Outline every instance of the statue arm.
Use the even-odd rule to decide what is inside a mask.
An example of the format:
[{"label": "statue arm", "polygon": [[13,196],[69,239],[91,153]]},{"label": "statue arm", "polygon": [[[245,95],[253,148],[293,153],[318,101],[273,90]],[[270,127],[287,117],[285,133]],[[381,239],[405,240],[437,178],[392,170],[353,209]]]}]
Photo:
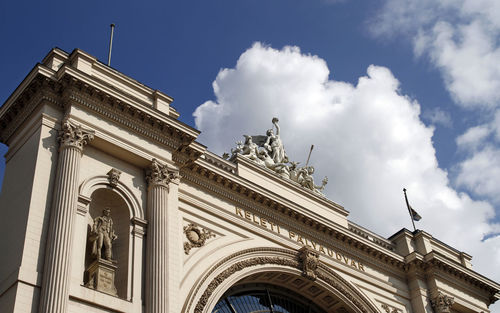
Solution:
[{"label": "statue arm", "polygon": [[274,124],[276,128],[276,136],[279,136],[280,134],[280,128],[277,122],[274,123]]}]

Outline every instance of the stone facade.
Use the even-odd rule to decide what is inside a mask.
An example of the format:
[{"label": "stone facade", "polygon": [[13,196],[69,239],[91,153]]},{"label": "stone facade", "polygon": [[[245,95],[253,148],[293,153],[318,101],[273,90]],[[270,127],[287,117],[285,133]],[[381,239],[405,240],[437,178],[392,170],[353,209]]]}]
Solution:
[{"label": "stone facade", "polygon": [[[311,180],[292,179],[294,167],[288,167],[280,140],[266,142],[274,162],[259,164],[252,151],[259,153],[258,147],[242,146],[227,160],[212,153],[196,139],[200,132],[177,120],[179,115],[171,105],[172,97],[151,89],[105,65],[79,49],[69,54],[55,48],[29,74],[0,109],[0,140],[8,146],[5,175],[0,201],[0,249],[5,252],[0,259],[0,312],[211,312],[220,299],[239,287],[253,285],[278,286],[306,299],[325,312],[367,312],[408,313],[441,312],[487,312],[490,304],[500,298],[500,285],[471,270],[471,256],[447,246],[423,231],[411,232],[404,229],[389,238],[383,238],[349,221],[347,210],[321,194],[326,182],[318,188]],[[92,257],[93,224],[105,207],[113,221],[112,259]],[[274,136],[279,135],[278,120],[272,119],[277,131]]]}]

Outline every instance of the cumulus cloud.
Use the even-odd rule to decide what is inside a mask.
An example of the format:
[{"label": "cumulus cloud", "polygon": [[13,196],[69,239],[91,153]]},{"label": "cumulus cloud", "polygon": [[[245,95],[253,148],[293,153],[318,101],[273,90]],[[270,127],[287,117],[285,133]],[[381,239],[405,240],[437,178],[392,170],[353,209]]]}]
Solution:
[{"label": "cumulus cloud", "polygon": [[[500,212],[500,116],[500,1],[496,0],[385,0],[381,8],[369,24],[374,35],[380,38],[391,38],[399,36],[410,40],[413,46],[415,56],[429,60],[441,74],[446,88],[456,104],[468,114],[469,121],[478,121],[463,134],[457,137],[456,142],[459,149],[459,154],[463,159],[454,167],[457,171],[453,182],[457,187],[462,188],[477,199],[483,199],[497,205],[497,212]],[[500,258],[497,253],[496,260]]]},{"label": "cumulus cloud", "polygon": [[439,168],[432,142],[433,128],[425,125],[420,119],[420,105],[416,100],[402,94],[399,88],[399,82],[388,68],[371,65],[355,85],[348,83],[329,79],[329,70],[325,61],[319,57],[302,53],[298,47],[285,47],[279,50],[257,43],[241,55],[235,67],[221,70],[213,83],[215,98],[200,105],[194,113],[196,125],[202,132],[199,139],[219,154],[229,150],[243,134],[258,135],[271,127],[271,117],[280,117],[281,136],[290,159],[304,163],[311,144],[316,146],[310,161],[316,168],[316,179],[318,183],[325,174],[330,179],[325,191],[329,198],[343,205],[351,212],[350,219],[387,237],[403,227],[411,228],[401,188],[407,187],[411,204],[424,217],[417,227],[431,233],[441,240],[476,257],[474,264],[478,270],[499,281],[500,273],[491,271],[500,267],[500,237],[482,238],[498,230],[498,225],[488,223],[495,213],[488,202],[472,200],[467,194],[452,189],[446,171]]},{"label": "cumulus cloud", "polygon": [[394,36],[401,35],[412,40],[414,45],[414,51],[417,56],[428,56],[431,61],[441,72],[445,83],[448,90],[457,103],[464,107],[497,108],[500,102],[500,43],[497,38],[500,33],[500,2],[496,0],[461,0],[457,1],[443,0],[439,1],[431,0],[386,0],[383,6],[371,23],[372,33],[378,36]]}]

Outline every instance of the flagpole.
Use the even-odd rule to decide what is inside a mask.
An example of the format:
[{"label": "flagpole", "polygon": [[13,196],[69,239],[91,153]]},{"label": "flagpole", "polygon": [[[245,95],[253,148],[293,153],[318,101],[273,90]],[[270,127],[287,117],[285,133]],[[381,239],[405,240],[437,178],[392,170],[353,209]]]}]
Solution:
[{"label": "flagpole", "polygon": [[407,206],[411,221],[412,221],[412,226],[413,224],[414,231],[416,231],[416,229],[412,213],[410,207],[407,197],[406,190],[406,188],[403,188],[404,193],[405,197],[406,204]]}]

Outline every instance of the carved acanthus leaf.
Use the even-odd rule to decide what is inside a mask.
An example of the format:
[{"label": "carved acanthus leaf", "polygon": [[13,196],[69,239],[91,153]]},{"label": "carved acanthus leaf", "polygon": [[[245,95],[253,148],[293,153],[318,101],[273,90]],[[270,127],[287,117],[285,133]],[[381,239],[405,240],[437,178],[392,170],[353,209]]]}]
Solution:
[{"label": "carved acanthus leaf", "polygon": [[167,186],[171,182],[179,184],[180,179],[180,175],[178,171],[170,170],[167,165],[160,164],[156,159],[153,159],[149,169],[146,172],[146,178],[149,185],[162,185]]},{"label": "carved acanthus leaf", "polygon": [[438,292],[437,296],[436,296],[432,299],[431,300],[431,304],[434,309],[435,313],[449,313],[450,309],[454,302],[454,298],[450,296],[444,294],[440,292]]},{"label": "carved acanthus leaf", "polygon": [[60,142],[61,147],[76,147],[83,150],[83,146],[89,143],[94,137],[94,132],[90,130],[85,130],[79,125],[74,124],[69,121],[62,122],[62,128],[59,132],[59,136],[58,138]]}]

